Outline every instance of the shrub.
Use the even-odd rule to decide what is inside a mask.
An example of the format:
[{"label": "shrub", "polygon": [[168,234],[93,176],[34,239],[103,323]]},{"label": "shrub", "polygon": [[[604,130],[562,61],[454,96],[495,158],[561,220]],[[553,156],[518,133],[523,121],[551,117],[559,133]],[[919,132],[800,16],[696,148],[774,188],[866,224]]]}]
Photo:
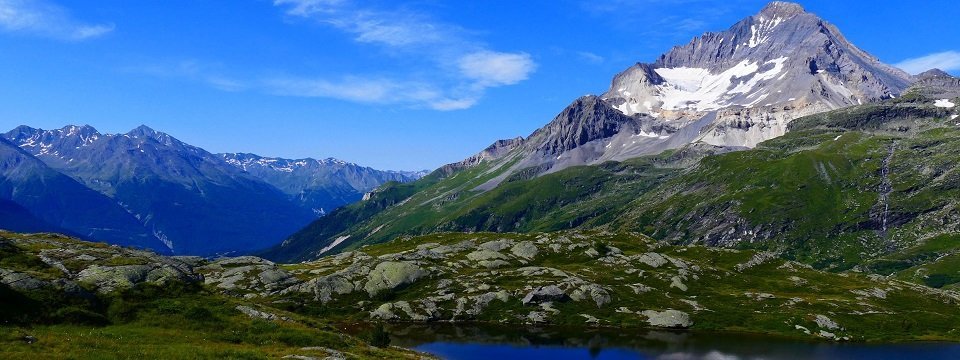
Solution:
[{"label": "shrub", "polygon": [[386,347],[390,344],[391,340],[389,334],[382,323],[378,323],[371,332],[368,337],[369,342],[372,346],[381,347],[381,348]]}]

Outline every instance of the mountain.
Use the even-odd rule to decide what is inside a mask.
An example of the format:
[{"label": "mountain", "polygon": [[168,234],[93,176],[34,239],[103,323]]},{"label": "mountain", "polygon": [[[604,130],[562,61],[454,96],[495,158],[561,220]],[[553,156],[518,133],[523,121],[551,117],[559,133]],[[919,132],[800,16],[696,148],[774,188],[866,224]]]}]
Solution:
[{"label": "mountain", "polygon": [[0,203],[0,211],[4,215],[0,222],[0,228],[19,231],[54,231],[117,244],[157,249],[162,252],[166,249],[161,242],[142,226],[136,218],[110,198],[53,169],[7,140],[0,138]]},{"label": "mountain", "polygon": [[765,140],[783,135],[791,121],[803,116],[899,96],[915,79],[905,72],[883,63],[849,42],[836,27],[792,3],[772,2],[755,15],[743,19],[725,31],[705,34],[682,46],[675,47],[651,63],[637,63],[614,77],[608,91],[599,96],[587,96],[576,100],[547,125],[524,139],[518,153],[507,156],[515,160],[505,173],[481,189],[491,189],[510,174],[535,168],[534,174],[550,173],[572,166],[596,164],[654,154],[699,142],[731,149],[750,148]]},{"label": "mountain", "polygon": [[416,180],[425,175],[426,171],[415,172],[383,171],[331,158],[320,160],[309,158],[295,160],[260,156],[247,153],[218,154],[225,161],[266,182],[281,190],[303,206],[310,209],[318,215],[323,215],[341,206],[361,200],[364,194],[387,182],[408,182]]},{"label": "mountain", "polygon": [[125,134],[101,134],[90,126],[68,126],[58,130],[42,130],[21,126],[6,134],[6,138],[54,169],[109,197],[113,203],[119,204],[170,251],[180,254],[209,254],[233,251],[248,251],[271,246],[315,218],[311,212],[288,200],[288,196],[272,186],[225,162],[218,156],[180,141],[167,134],[142,126]]},{"label": "mountain", "polygon": [[[791,3],[772,2],[755,15],[741,20],[725,31],[705,34],[685,45],[675,47],[651,63],[639,63],[615,76],[608,91],[600,96],[585,96],[575,100],[546,125],[525,138],[501,140],[462,162],[451,164],[415,184],[391,186],[378,191],[367,201],[336,212],[293,235],[266,255],[305,259],[352,244],[384,241],[399,234],[421,234],[441,230],[479,231],[556,230],[617,216],[607,212],[649,189],[666,176],[673,176],[707,156],[754,148],[764,141],[784,135],[794,119],[839,109],[894,100],[905,93],[914,82],[933,88],[950,87],[950,78],[935,72],[916,78],[885,64],[850,43],[835,26]],[[598,202],[588,211],[551,212],[589,198]],[[563,172],[539,185],[559,193],[523,186],[523,181]],[[625,180],[632,186],[629,193],[611,194],[611,198],[599,202],[597,192],[623,188]],[[619,172],[627,172],[629,179],[610,179]],[[570,169],[585,165],[596,166],[594,170]],[[583,186],[593,192],[585,192],[573,186]],[[576,172],[588,178],[574,178]],[[612,160],[623,164],[607,165]]]}]

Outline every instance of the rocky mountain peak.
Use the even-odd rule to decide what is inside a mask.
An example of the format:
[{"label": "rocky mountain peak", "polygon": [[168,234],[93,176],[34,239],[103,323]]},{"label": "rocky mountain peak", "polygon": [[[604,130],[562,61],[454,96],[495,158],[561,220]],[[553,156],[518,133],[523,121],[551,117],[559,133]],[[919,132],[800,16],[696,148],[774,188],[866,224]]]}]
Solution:
[{"label": "rocky mountain peak", "polygon": [[157,131],[145,125],[141,125],[125,134],[126,136],[143,141],[149,139],[157,142],[165,146],[195,148],[188,145],[168,134],[163,132]]},{"label": "rocky mountain peak", "polygon": [[53,148],[66,147],[77,148],[89,145],[101,138],[101,134],[94,128],[88,125],[68,125],[59,129],[53,130],[46,130],[24,126],[20,126],[2,135],[7,140],[21,147],[28,148],[37,148],[40,154],[46,154]]},{"label": "rocky mountain peak", "polygon": [[154,138],[155,137],[162,133],[155,130],[146,125],[141,125],[126,133],[128,136],[137,138],[138,137]]},{"label": "rocky mountain peak", "polygon": [[924,72],[917,75],[917,80],[919,81],[931,79],[944,78],[953,78],[953,76],[939,69],[935,68]]},{"label": "rocky mountain peak", "polygon": [[916,81],[908,91],[932,98],[955,98],[960,97],[960,78],[955,77],[939,69],[931,69],[916,76]]},{"label": "rocky mountain peak", "polygon": [[535,147],[537,152],[547,155],[557,155],[595,140],[612,137],[631,124],[636,123],[636,119],[617,110],[597,96],[584,96],[576,100],[559,114],[546,126],[533,133],[528,141]]},{"label": "rocky mountain peak", "polygon": [[4,134],[4,137],[8,140],[15,143],[19,143],[27,139],[33,138],[44,132],[42,131],[44,130],[31,127],[25,125],[21,125]]},{"label": "rocky mountain peak", "polygon": [[758,16],[768,16],[772,18],[778,17],[789,18],[806,12],[804,8],[800,5],[792,2],[774,1],[769,3],[759,12]]}]

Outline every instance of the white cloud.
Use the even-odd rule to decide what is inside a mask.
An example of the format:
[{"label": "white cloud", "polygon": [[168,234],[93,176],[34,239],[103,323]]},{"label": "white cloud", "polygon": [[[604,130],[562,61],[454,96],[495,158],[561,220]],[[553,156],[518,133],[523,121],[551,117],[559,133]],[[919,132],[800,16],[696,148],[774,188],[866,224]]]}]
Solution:
[{"label": "white cloud", "polygon": [[278,78],[267,80],[264,85],[273,94],[288,96],[332,98],[368,104],[420,104],[436,110],[456,110],[468,108],[475,104],[476,100],[472,98],[449,98],[431,84],[415,82],[403,82],[385,78],[367,78],[352,76],[347,76],[335,81],[324,79]]},{"label": "white cloud", "polygon": [[506,53],[490,51],[480,51],[465,55],[459,59],[459,67],[464,76],[476,81],[479,86],[489,87],[515,84],[526,79],[536,66],[528,53]]},{"label": "white cloud", "polygon": [[274,0],[274,5],[285,8],[285,13],[292,17],[309,19],[342,31],[359,43],[379,46],[391,56],[402,57],[405,63],[413,63],[407,69],[387,75],[354,75],[342,77],[335,80],[306,77],[299,79],[292,77],[268,80],[272,92],[292,96],[327,97],[366,103],[423,106],[438,110],[456,110],[469,108],[476,104],[489,88],[516,84],[527,79],[537,66],[528,53],[496,51],[468,36],[469,32],[455,25],[434,20],[425,14],[409,10],[393,10],[357,5],[349,0]]},{"label": "white cloud", "polygon": [[911,74],[918,74],[925,71],[936,68],[947,72],[960,71],[960,52],[956,51],[946,51],[915,58],[907,59],[896,64],[895,66]]},{"label": "white cloud", "polygon": [[54,4],[41,0],[0,0],[0,29],[7,32],[24,33],[64,40],[77,41],[101,36],[114,30],[114,24],[84,24],[73,19],[67,10]]}]

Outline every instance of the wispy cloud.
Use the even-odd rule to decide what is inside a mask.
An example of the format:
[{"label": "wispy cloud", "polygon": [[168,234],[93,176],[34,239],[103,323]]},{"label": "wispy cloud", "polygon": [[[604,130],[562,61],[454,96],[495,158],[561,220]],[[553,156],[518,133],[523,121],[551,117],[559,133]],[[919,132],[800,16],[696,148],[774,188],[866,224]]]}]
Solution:
[{"label": "wispy cloud", "polygon": [[70,41],[78,41],[98,37],[108,33],[114,30],[114,24],[88,24],[75,20],[65,8],[52,3],[41,0],[0,0],[0,29],[6,32],[22,33]]},{"label": "wispy cloud", "polygon": [[350,0],[274,0],[275,5],[284,9],[286,14],[295,18],[309,19],[344,32],[358,43],[376,46],[393,56],[401,57],[420,63],[409,71],[385,75],[354,74],[333,79],[306,76],[271,79],[266,82],[273,93],[294,96],[326,97],[368,103],[424,106],[438,110],[455,110],[468,108],[476,104],[489,88],[516,84],[527,79],[537,66],[531,55],[526,53],[497,51],[471,38],[468,31],[456,25],[434,20],[426,14],[407,9],[388,9],[358,5]]},{"label": "wispy cloud", "polygon": [[163,78],[171,78],[184,79],[201,82],[220,90],[227,91],[241,91],[251,87],[248,81],[239,80],[222,74],[220,69],[222,66],[218,64],[213,64],[191,59],[187,60],[160,62],[156,62],[146,65],[130,66],[120,70],[129,73],[143,74]]},{"label": "wispy cloud", "polygon": [[580,51],[576,53],[580,58],[590,63],[599,64],[605,61],[604,57],[591,52],[585,51]]},{"label": "wispy cloud", "polygon": [[915,58],[907,59],[896,64],[895,66],[911,74],[918,74],[925,71],[936,68],[944,71],[951,72],[960,71],[960,51],[945,51],[931,54]]},{"label": "wispy cloud", "polygon": [[337,99],[370,104],[422,104],[437,110],[455,110],[468,108],[474,105],[477,100],[472,98],[451,98],[446,96],[442,90],[431,84],[411,81],[406,82],[385,78],[372,78],[353,76],[346,76],[335,80],[296,78],[292,77],[268,79],[263,84],[269,92],[277,95],[307,97],[320,97]]}]

